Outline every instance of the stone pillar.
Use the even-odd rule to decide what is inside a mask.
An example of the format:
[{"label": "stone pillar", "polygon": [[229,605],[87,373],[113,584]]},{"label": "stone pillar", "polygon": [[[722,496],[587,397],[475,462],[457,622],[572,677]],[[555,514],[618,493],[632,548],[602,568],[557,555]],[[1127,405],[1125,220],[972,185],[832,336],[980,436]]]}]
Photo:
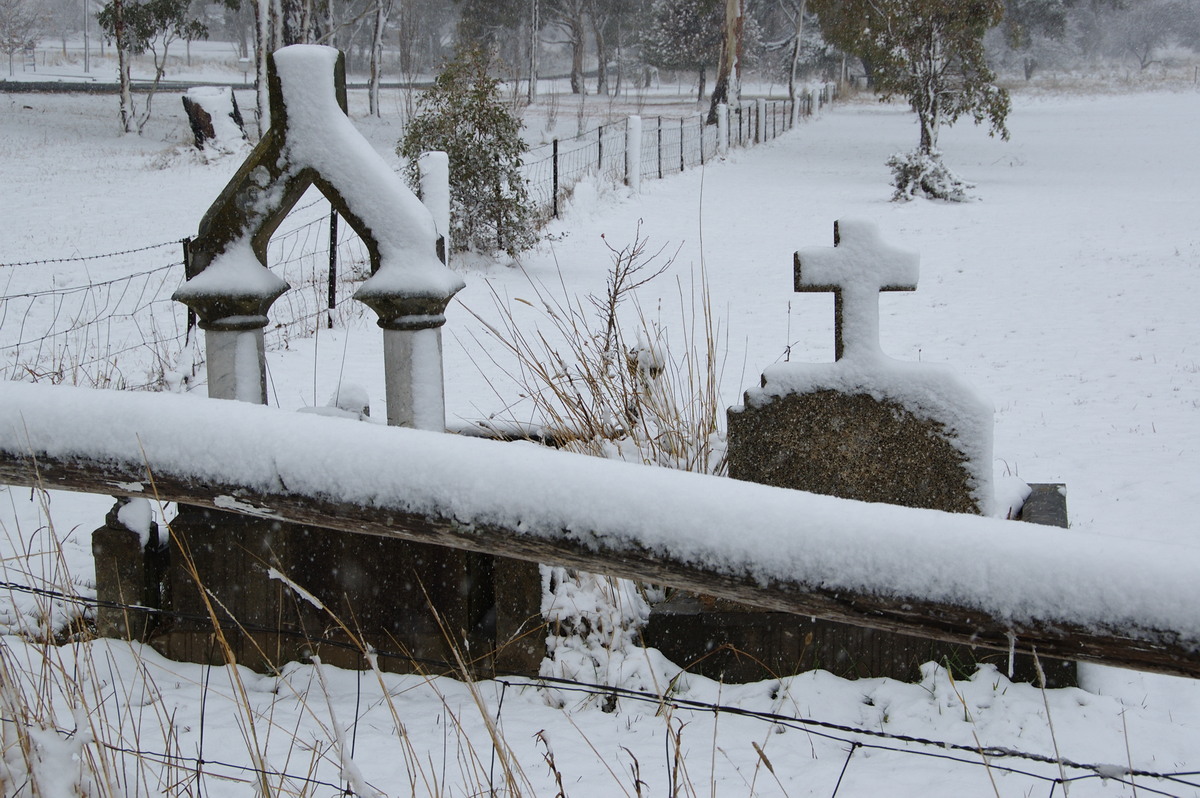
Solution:
[{"label": "stone pillar", "polygon": [[444,312],[451,296],[417,295],[381,290],[363,290],[370,286],[369,282],[355,294],[355,298],[367,305],[378,314],[378,326],[384,330],[385,380],[388,424],[441,432],[445,430],[444,391],[441,338],[441,328],[445,321]]},{"label": "stone pillar", "polygon": [[[193,263],[192,249],[198,245],[194,242],[185,251],[188,280],[175,293],[173,298],[188,305],[198,315],[200,328],[205,331],[206,365],[210,398],[232,399],[260,404],[267,402],[264,330],[269,321],[268,312],[272,303],[290,287],[256,261],[239,260],[236,248],[216,254],[207,251],[196,253],[199,263]],[[229,278],[207,268],[222,259],[230,261],[223,271],[227,273],[236,270],[236,277]]]},{"label": "stone pillar", "polygon": [[387,417],[388,425],[441,432],[445,430],[444,389],[441,326],[409,327],[404,325],[408,320],[402,319],[385,326],[382,319],[379,324],[383,328]]},{"label": "stone pillar", "polygon": [[205,334],[206,364],[209,397],[236,400],[265,405],[268,398],[266,392],[265,347],[263,325],[259,325],[256,318],[248,328],[237,322],[221,324],[221,321],[210,323],[200,322]]}]

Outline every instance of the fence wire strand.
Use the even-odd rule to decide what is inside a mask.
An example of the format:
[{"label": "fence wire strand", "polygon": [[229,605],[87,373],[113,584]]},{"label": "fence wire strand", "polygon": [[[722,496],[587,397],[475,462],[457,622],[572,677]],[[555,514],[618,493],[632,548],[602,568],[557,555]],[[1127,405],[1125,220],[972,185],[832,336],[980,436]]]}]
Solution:
[{"label": "fence wire strand", "polygon": [[[736,716],[802,731],[813,736],[851,747],[837,783],[840,787],[856,748],[942,760],[975,767],[982,767],[1057,785],[1095,779],[1124,784],[1152,795],[1177,796],[1132,779],[1152,779],[1200,790],[1200,782],[1188,779],[1200,775],[1197,771],[1168,772],[1084,762],[1002,746],[973,745],[866,728],[851,725],[684,698],[680,696],[548,676],[535,676],[490,669],[501,689],[530,687],[597,697],[612,697],[682,710]],[[90,610],[105,608],[205,623],[213,619],[208,615],[183,613],[142,605],[108,601],[10,581],[0,581],[0,589],[40,596]],[[221,629],[247,634],[263,633],[303,639],[309,643],[363,653],[361,647],[351,642],[314,635],[299,630],[251,624],[227,618],[221,622]],[[461,663],[415,656],[399,651],[372,649],[374,655],[383,659],[396,659],[430,669],[426,672],[461,677]],[[1051,776],[995,762],[1002,759],[1023,761],[1084,772],[1080,775],[1064,778],[1056,772]]]}]

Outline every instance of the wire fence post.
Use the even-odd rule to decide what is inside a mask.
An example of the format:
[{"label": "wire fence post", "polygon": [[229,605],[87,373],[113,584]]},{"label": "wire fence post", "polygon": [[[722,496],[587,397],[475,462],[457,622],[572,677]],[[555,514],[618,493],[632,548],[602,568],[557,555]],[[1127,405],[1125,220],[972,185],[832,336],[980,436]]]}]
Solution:
[{"label": "wire fence post", "polygon": [[658,179],[663,179],[664,175],[663,170],[663,143],[662,118],[660,115],[657,120],[657,169]]},{"label": "wire fence post", "polygon": [[559,141],[557,138],[552,141],[552,214],[554,218],[559,218]]},{"label": "wire fence post", "polygon": [[702,115],[699,119],[699,159],[701,167],[705,165],[705,155],[704,146],[705,148],[704,136],[706,127],[704,118]]},{"label": "wire fence post", "polygon": [[327,328],[332,329],[334,325],[333,311],[336,307],[337,261],[338,226],[338,215],[336,209],[331,209],[329,223],[329,258],[328,263]]},{"label": "wire fence post", "polygon": [[604,149],[603,138],[605,125],[601,124],[597,129],[597,142],[598,146],[597,169],[598,174],[603,174],[603,163]]},{"label": "wire fence post", "polygon": [[729,116],[729,106],[724,103],[718,105],[717,112],[717,135],[716,152],[719,157],[727,156],[730,143]]},{"label": "wire fence post", "polygon": [[[185,278],[190,278],[192,270],[190,247],[192,241],[192,237],[185,237],[181,242],[183,253],[183,262],[185,274]],[[189,344],[192,330],[197,326],[198,320],[196,311],[188,305],[186,318],[185,337],[185,346]]]},{"label": "wire fence post", "polygon": [[681,117],[679,121],[680,139],[679,153],[680,157],[680,172],[684,171],[686,167],[685,160],[685,119]]},{"label": "wire fence post", "polygon": [[625,162],[625,183],[635,193],[640,192],[642,169],[642,121],[640,116],[633,115],[628,118],[626,127]]}]

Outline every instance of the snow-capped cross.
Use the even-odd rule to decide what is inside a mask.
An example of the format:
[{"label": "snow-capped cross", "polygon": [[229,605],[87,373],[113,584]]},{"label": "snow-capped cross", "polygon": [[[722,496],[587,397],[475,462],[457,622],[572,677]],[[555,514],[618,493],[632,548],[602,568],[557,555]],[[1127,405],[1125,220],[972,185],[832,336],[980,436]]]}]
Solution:
[{"label": "snow-capped cross", "polygon": [[876,359],[882,356],[879,337],[879,291],[914,291],[918,280],[919,254],[892,247],[884,243],[875,224],[869,221],[848,219],[834,222],[834,248],[819,247],[796,251],[794,259],[794,285],[797,292],[833,291],[835,295],[835,359]]}]

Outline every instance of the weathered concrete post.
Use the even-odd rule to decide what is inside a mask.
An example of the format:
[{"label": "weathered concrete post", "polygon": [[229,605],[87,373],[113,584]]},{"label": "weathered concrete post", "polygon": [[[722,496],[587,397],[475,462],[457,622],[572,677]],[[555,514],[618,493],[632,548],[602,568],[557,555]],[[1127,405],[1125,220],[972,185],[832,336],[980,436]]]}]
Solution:
[{"label": "weathered concrete post", "polygon": [[449,158],[447,153],[439,151],[428,151],[421,154],[418,160],[420,199],[432,215],[438,235],[438,254],[443,263],[449,265],[449,257],[451,250],[451,203]]},{"label": "weathered concrete post", "polygon": [[[265,405],[267,397],[264,334],[270,306],[288,288],[287,284],[256,261],[251,252],[215,253],[193,239],[189,249],[189,279],[175,294],[174,298],[187,304],[197,313],[200,328],[205,332],[206,368],[210,398],[232,399]],[[232,266],[240,257],[243,261],[239,267]]]},{"label": "weathered concrete post", "polygon": [[444,309],[450,297],[438,300],[413,296],[402,293],[391,294],[381,291],[368,292],[361,289],[354,296],[379,314],[378,326],[383,330],[387,413],[387,424],[440,432],[445,431],[444,388],[441,327],[445,322]]},{"label": "weathered concrete post", "polygon": [[640,193],[642,168],[642,150],[643,128],[641,116],[633,115],[628,118],[626,133],[625,158],[625,184],[635,193]]},{"label": "weathered concrete post", "polygon": [[728,152],[730,141],[729,112],[729,105],[722,103],[717,106],[717,152],[719,156],[725,156]]}]

